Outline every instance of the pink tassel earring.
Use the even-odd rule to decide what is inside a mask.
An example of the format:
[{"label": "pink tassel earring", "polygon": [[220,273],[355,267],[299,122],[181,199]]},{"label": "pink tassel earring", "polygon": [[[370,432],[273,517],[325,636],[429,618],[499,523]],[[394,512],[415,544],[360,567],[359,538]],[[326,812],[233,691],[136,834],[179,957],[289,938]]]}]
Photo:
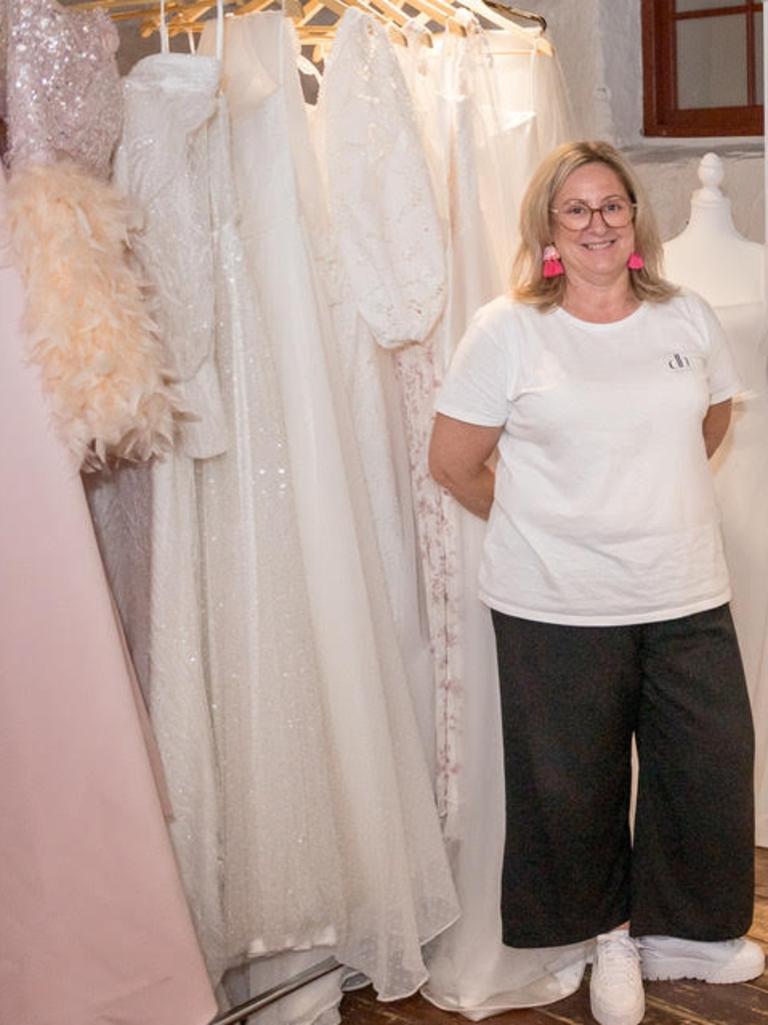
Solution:
[{"label": "pink tassel earring", "polygon": [[628,269],[633,270],[641,270],[645,265],[643,257],[638,253],[633,251],[628,259],[627,264]]},{"label": "pink tassel earring", "polygon": [[551,278],[559,276],[565,273],[559,252],[555,246],[550,244],[545,247],[542,254],[543,266],[542,274],[544,278]]}]

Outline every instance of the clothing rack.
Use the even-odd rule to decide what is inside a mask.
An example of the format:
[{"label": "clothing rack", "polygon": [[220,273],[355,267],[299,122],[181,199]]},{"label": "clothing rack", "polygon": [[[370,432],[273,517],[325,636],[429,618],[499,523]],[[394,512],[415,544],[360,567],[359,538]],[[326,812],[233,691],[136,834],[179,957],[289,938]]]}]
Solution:
[{"label": "clothing rack", "polygon": [[546,18],[540,14],[507,5],[503,0],[485,0],[488,6],[514,17],[526,21],[532,21],[537,23],[540,27],[542,33],[546,32],[548,26]]},{"label": "clothing rack", "polygon": [[[418,10],[423,23],[463,34],[464,30],[455,15],[462,10],[471,10],[498,28],[516,29],[529,38],[542,35],[547,29],[547,21],[542,15],[512,6],[501,0],[281,0],[284,12],[295,21],[300,38],[310,43],[333,34],[334,24],[311,24],[312,19],[324,8],[340,18],[349,7],[359,7],[396,30],[411,18],[402,8],[405,2]],[[334,958],[327,958],[214,1017],[209,1025],[238,1025],[285,997],[344,967]],[[161,11],[158,0],[80,0],[67,6],[83,11],[102,9],[116,22],[138,22],[141,36],[148,36],[159,30]],[[205,17],[216,5],[216,0],[166,0],[165,9],[169,35],[202,31]],[[224,6],[229,14],[243,15],[273,7],[277,0],[226,0]],[[519,20],[535,26],[538,32],[522,29]]]},{"label": "clothing rack", "polygon": [[211,1021],[210,1025],[236,1025],[243,1022],[251,1015],[260,1011],[280,999],[342,967],[332,956],[281,983],[255,996],[218,1016]]},{"label": "clothing rack", "polygon": [[[525,30],[519,24],[519,20],[537,26],[541,35],[547,30],[547,22],[543,15],[509,5],[502,0],[426,0],[408,0],[410,6],[416,7],[425,19],[443,29],[462,32],[462,28],[453,22],[453,16],[465,6],[500,28]],[[301,30],[321,7],[326,7],[339,16],[349,6],[360,7],[379,19],[397,27],[402,25],[409,17],[402,9],[403,0],[325,0],[319,3],[315,0],[291,0],[286,10]],[[68,6],[81,10],[103,9],[116,21],[139,21],[142,36],[150,35],[159,29],[160,11],[158,0],[80,0]],[[203,31],[201,21],[215,5],[215,0],[168,0],[165,6],[170,35]],[[229,0],[224,4],[228,12],[237,15],[267,9],[275,0]],[[324,27],[332,33],[333,25]]]}]

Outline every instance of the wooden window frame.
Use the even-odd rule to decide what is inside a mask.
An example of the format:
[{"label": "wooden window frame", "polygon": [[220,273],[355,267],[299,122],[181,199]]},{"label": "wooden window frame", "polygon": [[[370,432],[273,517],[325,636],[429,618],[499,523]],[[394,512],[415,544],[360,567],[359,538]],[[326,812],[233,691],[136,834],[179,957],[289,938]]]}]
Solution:
[{"label": "wooden window frame", "polygon": [[[642,34],[644,101],[644,132],[646,136],[691,137],[716,136],[746,136],[763,134],[763,105],[756,103],[756,76],[748,74],[748,103],[744,106],[680,109],[677,105],[676,48],[676,22],[705,13],[695,11],[675,14],[675,0],[642,0]],[[713,17],[731,14],[746,14],[747,50],[748,67],[755,68],[755,37],[753,12],[764,9],[762,3],[751,0],[736,6],[709,8],[705,16]]]}]

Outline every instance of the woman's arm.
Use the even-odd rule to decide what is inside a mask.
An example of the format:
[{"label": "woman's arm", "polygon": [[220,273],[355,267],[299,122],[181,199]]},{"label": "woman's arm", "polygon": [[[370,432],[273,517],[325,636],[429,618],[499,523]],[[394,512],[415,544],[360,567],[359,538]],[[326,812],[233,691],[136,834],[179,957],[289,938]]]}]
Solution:
[{"label": "woman's arm", "polygon": [[710,406],[703,420],[702,427],[707,457],[710,458],[718,448],[726,434],[731,418],[732,400],[728,399]]},{"label": "woman's arm", "polygon": [[477,516],[487,520],[493,501],[494,483],[494,473],[486,464],[494,450],[504,427],[478,426],[437,413],[434,423],[429,452],[429,470],[436,482],[446,488],[460,504]]}]

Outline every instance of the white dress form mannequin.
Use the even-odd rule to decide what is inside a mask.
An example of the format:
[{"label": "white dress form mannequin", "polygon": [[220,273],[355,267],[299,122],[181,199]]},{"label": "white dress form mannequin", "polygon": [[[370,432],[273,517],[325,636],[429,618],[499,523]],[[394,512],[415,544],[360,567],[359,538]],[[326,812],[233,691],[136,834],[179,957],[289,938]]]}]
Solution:
[{"label": "white dress form mannequin", "polygon": [[713,305],[726,331],[745,390],[735,403],[730,431],[712,461],[732,588],[731,605],[745,669],[756,726],[756,831],[758,845],[768,845],[768,744],[763,724],[768,712],[768,540],[764,526],[764,510],[768,495],[768,392],[766,388],[766,311],[764,299],[764,247],[740,237],[731,220],[730,203],[718,187],[723,178],[722,161],[711,152],[703,157],[698,172],[703,187],[692,195],[691,220],[681,235],[665,245],[665,270],[670,280],[697,291]]},{"label": "white dress form mannequin", "polygon": [[733,224],[730,201],[719,188],[724,176],[722,161],[715,153],[706,153],[700,162],[698,174],[702,187],[692,194],[690,219],[683,232],[664,246],[665,275],[668,279],[700,293],[713,306],[729,306],[762,301],[764,296],[764,253],[762,245],[747,240],[740,235]]}]

